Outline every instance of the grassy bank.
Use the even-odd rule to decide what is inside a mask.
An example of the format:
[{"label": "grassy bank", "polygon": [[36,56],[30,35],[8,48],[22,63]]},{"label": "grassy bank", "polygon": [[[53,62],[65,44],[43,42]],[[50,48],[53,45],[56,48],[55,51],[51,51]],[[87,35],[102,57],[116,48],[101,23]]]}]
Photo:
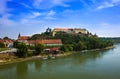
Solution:
[{"label": "grassy bank", "polygon": [[0,48],[0,53],[2,51],[9,50],[9,48]]}]

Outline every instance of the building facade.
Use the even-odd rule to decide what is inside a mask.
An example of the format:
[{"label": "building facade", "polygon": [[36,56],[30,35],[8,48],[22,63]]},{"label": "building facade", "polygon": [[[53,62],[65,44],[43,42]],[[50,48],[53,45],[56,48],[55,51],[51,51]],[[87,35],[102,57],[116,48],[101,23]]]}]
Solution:
[{"label": "building facade", "polygon": [[29,40],[25,43],[28,45],[33,45],[34,46],[36,44],[42,44],[46,46],[61,46],[62,45],[62,41],[59,39],[45,39],[43,40]]},{"label": "building facade", "polygon": [[4,44],[6,48],[7,47],[12,48],[13,46],[14,40],[10,40],[10,39],[7,40],[1,39],[0,42]]},{"label": "building facade", "polygon": [[86,29],[76,28],[72,29],[74,28],[55,28],[54,30],[53,28],[52,36],[56,36],[54,35],[59,32],[64,32],[70,34],[88,34],[88,31]]}]

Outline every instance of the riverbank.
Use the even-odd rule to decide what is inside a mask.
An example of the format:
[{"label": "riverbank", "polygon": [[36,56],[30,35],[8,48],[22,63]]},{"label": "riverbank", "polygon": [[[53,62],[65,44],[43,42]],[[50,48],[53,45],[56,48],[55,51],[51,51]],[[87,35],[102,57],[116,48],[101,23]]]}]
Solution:
[{"label": "riverbank", "polygon": [[[26,61],[31,60],[38,59],[42,59],[40,60],[44,59],[42,60],[47,59],[48,59],[48,55],[38,55],[39,56],[35,56],[24,58],[20,58],[14,57],[7,59],[1,60],[0,58],[0,65],[2,65],[14,63]],[[72,54],[76,53],[76,51],[70,51],[68,52],[64,52],[63,54],[59,54],[52,56],[53,55],[49,55],[51,57],[55,57],[55,58],[59,57],[68,56]],[[78,52],[82,52],[95,51],[104,50],[114,48],[114,46],[109,46],[111,47],[107,47],[103,49],[95,49],[89,50],[77,51]]]},{"label": "riverbank", "polygon": [[[2,65],[14,63],[26,61],[30,60],[39,59],[43,60],[48,59],[50,59],[48,57],[48,55],[43,55],[45,56],[41,55],[37,55],[39,56],[35,56],[24,58],[19,58],[15,57],[17,58],[12,58],[8,59],[0,60],[0,65]],[[52,57],[56,57],[54,58],[58,57],[61,57],[70,55],[74,53],[75,52],[66,52],[63,54],[58,54],[54,56],[50,55],[49,56]]]}]

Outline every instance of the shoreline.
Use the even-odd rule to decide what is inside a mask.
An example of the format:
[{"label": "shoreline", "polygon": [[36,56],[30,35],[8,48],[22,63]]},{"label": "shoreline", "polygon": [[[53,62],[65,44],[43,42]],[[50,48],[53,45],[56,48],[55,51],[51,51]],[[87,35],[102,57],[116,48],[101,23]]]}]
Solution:
[{"label": "shoreline", "polygon": [[[48,58],[48,56],[47,55],[43,56],[41,55],[37,55],[39,56],[35,56],[23,58],[18,58],[6,60],[0,60],[0,67],[1,65],[5,65],[9,64],[22,62],[32,60],[41,59],[39,60],[44,60],[44,58]],[[105,50],[114,48],[114,46],[109,46],[111,47],[107,47],[102,49],[95,49],[87,50],[77,51],[73,51],[65,52],[62,54],[58,54],[53,57],[59,57],[68,56],[74,54],[76,53],[74,52],[85,52],[94,51]],[[51,55],[51,57],[52,57],[52,56]]]}]

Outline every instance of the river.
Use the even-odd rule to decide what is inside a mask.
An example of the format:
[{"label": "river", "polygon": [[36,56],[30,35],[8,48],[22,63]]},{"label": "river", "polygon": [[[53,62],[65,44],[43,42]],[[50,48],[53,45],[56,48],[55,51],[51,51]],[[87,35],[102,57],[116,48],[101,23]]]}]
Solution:
[{"label": "river", "polygon": [[56,58],[57,59],[41,60],[40,59],[27,61],[6,65],[4,65],[0,66],[0,79],[120,79],[120,44],[116,44],[114,49],[104,50],[91,52],[79,53],[68,56]]}]

